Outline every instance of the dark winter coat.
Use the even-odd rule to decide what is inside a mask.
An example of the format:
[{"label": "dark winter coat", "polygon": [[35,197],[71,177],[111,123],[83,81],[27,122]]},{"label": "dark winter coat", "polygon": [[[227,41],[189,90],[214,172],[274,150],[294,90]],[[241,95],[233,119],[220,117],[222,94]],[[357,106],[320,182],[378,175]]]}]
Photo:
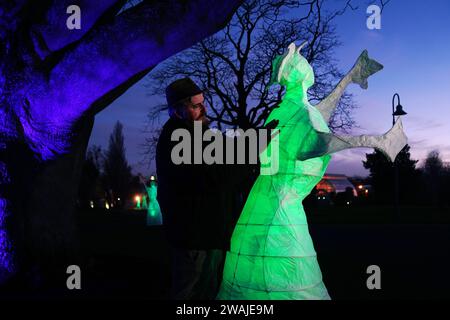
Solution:
[{"label": "dark winter coat", "polygon": [[172,132],[180,127],[191,131],[193,141],[193,128],[181,119],[170,118],[164,126],[157,144],[156,157],[156,162],[158,182],[158,199],[163,217],[164,225],[169,242],[173,247],[188,249],[229,249],[230,241],[232,232],[245,200],[258,173],[259,165],[252,165],[188,164],[175,165],[171,159],[172,148],[180,142],[171,140]]}]

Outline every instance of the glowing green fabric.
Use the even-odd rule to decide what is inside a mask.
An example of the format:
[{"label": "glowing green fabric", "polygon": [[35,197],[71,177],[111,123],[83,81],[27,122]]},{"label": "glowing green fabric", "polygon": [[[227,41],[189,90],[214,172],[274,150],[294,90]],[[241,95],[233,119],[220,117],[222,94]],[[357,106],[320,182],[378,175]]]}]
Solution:
[{"label": "glowing green fabric", "polygon": [[[321,179],[330,160],[330,155],[313,158],[303,161],[298,160],[298,154],[328,147],[317,132],[331,132],[319,111],[308,103],[307,90],[314,82],[313,70],[307,61],[296,51],[291,50],[282,57],[278,57],[274,62],[274,73],[279,84],[286,86],[286,93],[280,106],[272,111],[266,123],[274,119],[279,119],[279,171],[271,175],[260,175],[254,185],[235,228],[232,238],[231,248],[227,255],[221,288],[217,299],[329,299],[309,232],[302,201]],[[277,152],[269,146],[265,153]]]},{"label": "glowing green fabric", "polygon": [[149,198],[149,204],[147,210],[147,224],[148,226],[153,225],[162,225],[162,217],[160,208],[159,204],[157,200],[157,186],[155,181],[151,181],[150,186],[146,186],[146,190]]},{"label": "glowing green fabric", "polygon": [[141,208],[141,200],[140,196],[136,196],[135,201],[136,199],[136,209],[140,210]]}]

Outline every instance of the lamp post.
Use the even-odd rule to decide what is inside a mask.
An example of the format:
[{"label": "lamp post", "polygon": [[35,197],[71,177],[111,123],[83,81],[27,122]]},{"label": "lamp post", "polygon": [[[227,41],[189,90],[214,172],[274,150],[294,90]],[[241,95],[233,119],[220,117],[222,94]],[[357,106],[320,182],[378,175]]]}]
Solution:
[{"label": "lamp post", "polygon": [[[399,176],[398,167],[395,160],[394,160],[393,164],[394,172],[394,201],[396,217],[397,222],[399,222],[400,218],[399,200]],[[403,108],[400,103],[400,97],[398,93],[393,94],[392,103],[392,124],[394,127],[395,123],[395,116],[402,116],[407,114],[403,109]],[[395,97],[399,98],[398,99],[398,103],[395,108],[395,110],[394,111]]]}]

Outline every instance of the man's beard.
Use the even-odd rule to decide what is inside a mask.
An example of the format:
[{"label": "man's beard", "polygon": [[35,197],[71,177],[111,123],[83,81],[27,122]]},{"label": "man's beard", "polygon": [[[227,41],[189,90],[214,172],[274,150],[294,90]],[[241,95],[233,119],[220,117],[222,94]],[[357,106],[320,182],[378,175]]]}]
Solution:
[{"label": "man's beard", "polygon": [[210,120],[207,118],[206,113],[207,112],[202,112],[197,118],[193,120],[189,120],[185,119],[183,120],[187,125],[189,128],[193,129],[194,127],[194,122],[199,121],[203,122],[202,123],[202,126],[204,130],[208,128],[209,128]]},{"label": "man's beard", "polygon": [[205,126],[209,125],[210,121],[207,117],[206,113],[204,110],[196,120],[197,121],[202,121],[202,124]]}]

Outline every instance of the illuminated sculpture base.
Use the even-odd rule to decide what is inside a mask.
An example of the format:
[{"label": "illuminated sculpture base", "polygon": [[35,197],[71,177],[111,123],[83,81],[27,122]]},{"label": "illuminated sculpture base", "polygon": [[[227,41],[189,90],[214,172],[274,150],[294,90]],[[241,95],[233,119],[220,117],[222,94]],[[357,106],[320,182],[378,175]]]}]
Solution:
[{"label": "illuminated sculpture base", "polygon": [[[329,299],[327,291],[323,282],[320,268],[318,264],[316,254],[309,232],[306,218],[301,201],[294,188],[302,186],[306,190],[314,187],[321,178],[319,175],[304,177],[287,176],[283,177],[260,176],[253,189],[233,234],[231,250],[227,254],[222,286],[218,299],[248,299],[267,300]],[[292,189],[286,188],[280,200],[276,191],[277,187],[285,184],[285,179],[289,180]],[[321,160],[321,167],[325,169],[329,159],[328,155]]]}]

